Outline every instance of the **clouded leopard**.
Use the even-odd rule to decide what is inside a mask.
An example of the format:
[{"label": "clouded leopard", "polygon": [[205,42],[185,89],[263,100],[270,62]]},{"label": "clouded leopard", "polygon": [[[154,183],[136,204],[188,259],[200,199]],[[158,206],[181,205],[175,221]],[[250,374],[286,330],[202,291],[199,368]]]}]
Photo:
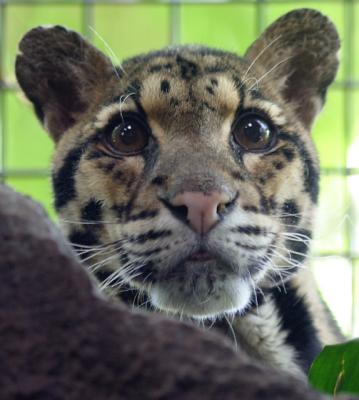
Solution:
[{"label": "clouded leopard", "polygon": [[37,115],[56,144],[52,177],[56,208],[70,242],[104,287],[109,287],[126,301],[188,319],[198,320],[229,335],[242,349],[265,363],[299,376],[303,375],[324,344],[338,340],[338,332],[316,289],[309,271],[304,268],[310,242],[318,194],[318,159],[310,134],[313,121],[323,105],[328,85],[334,80],[338,65],[339,40],[335,27],[326,17],[314,10],[303,9],[290,12],[273,23],[250,47],[243,57],[224,51],[198,46],[175,46],[130,58],[118,66],[78,34],[59,26],[35,28],[26,34],[20,43],[15,67],[19,84],[34,106]]}]

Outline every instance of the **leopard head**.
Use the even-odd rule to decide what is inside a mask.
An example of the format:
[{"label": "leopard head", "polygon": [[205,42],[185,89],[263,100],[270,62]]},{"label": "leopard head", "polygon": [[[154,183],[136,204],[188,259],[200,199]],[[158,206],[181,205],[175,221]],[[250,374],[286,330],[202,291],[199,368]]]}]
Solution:
[{"label": "leopard head", "polygon": [[254,304],[260,293],[287,280],[301,268],[308,252],[318,193],[318,160],[310,133],[313,122],[324,102],[327,87],[334,80],[338,65],[339,39],[334,25],[318,11],[303,9],[290,12],[272,24],[254,43],[242,57],[223,51],[197,46],[176,46],[131,58],[118,66],[78,34],[62,27],[36,28],[27,33],[20,43],[16,66],[16,73],[19,84],[33,105],[37,116],[56,143],[52,176],[56,208],[68,238],[90,269],[96,273],[103,285],[119,292],[129,290],[145,294],[152,305],[160,310],[201,318],[233,312],[243,312]]}]

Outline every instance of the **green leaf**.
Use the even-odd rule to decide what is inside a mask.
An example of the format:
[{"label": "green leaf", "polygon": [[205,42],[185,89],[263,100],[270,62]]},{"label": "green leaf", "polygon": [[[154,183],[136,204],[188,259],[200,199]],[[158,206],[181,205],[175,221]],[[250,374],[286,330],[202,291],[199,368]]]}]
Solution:
[{"label": "green leaf", "polygon": [[344,393],[359,394],[359,338],[348,342],[336,345],[326,346],[313,363],[309,372],[309,380],[312,386],[319,391],[333,395],[340,393]]}]

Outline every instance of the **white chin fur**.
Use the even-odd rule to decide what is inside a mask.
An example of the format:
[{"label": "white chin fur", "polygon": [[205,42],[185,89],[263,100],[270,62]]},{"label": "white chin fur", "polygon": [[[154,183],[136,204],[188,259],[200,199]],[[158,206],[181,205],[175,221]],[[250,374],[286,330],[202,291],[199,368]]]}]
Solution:
[{"label": "white chin fur", "polygon": [[196,318],[212,318],[224,314],[242,312],[249,305],[251,297],[251,286],[247,281],[240,278],[232,278],[226,281],[222,287],[218,287],[211,295],[202,296],[197,292],[186,293],[179,291],[176,286],[170,283],[163,282],[154,284],[149,294],[154,306],[163,311],[176,314],[180,314]]}]

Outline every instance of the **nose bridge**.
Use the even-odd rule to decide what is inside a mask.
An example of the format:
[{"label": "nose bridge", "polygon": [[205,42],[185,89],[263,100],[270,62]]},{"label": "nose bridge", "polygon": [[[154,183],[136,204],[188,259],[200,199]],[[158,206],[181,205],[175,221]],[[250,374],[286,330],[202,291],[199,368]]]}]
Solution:
[{"label": "nose bridge", "polygon": [[218,152],[213,149],[207,144],[197,140],[195,143],[183,144],[180,146],[175,146],[170,150],[165,153],[161,163],[160,170],[168,177],[167,196],[171,198],[185,191],[192,192],[200,192],[206,194],[213,192],[225,192],[231,197],[233,190],[225,172],[226,168],[225,163]]}]

